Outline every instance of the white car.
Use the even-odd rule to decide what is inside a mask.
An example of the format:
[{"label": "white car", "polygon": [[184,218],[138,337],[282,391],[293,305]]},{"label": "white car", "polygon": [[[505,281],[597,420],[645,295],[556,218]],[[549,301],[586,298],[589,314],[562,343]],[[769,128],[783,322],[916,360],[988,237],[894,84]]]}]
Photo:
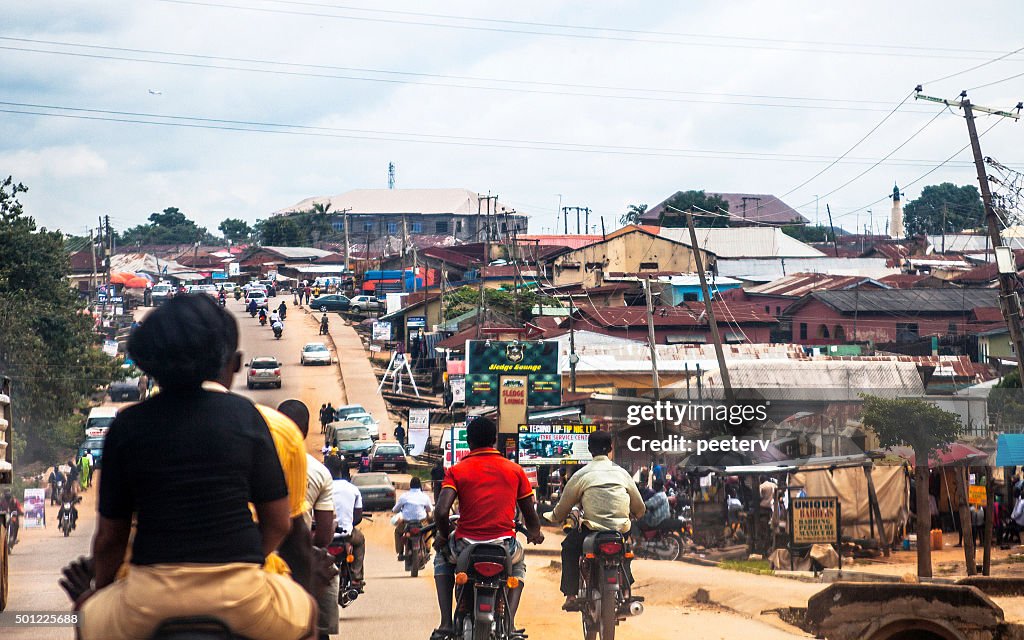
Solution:
[{"label": "white car", "polygon": [[154,306],[166,301],[173,297],[175,289],[171,284],[161,283],[152,287],[151,294]]},{"label": "white car", "polygon": [[266,293],[262,291],[252,290],[247,293],[245,301],[247,307],[250,301],[256,301],[256,308],[268,308],[268,299]]},{"label": "white car", "polygon": [[233,282],[225,282],[220,285],[221,290],[222,290],[227,294],[232,294],[238,286]]},{"label": "white car", "polygon": [[198,285],[194,285],[189,289],[189,293],[204,293],[213,297],[217,297],[219,293],[217,286],[212,284],[202,284]]},{"label": "white car", "polygon": [[301,353],[300,360],[302,365],[322,364],[329,365],[332,363],[332,356],[330,351],[325,344],[317,342],[315,343],[309,343],[304,346]]}]

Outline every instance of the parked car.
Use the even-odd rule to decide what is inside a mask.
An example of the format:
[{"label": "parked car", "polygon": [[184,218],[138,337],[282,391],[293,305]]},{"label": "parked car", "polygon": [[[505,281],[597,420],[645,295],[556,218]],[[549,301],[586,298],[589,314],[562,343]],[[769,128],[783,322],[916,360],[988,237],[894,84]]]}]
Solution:
[{"label": "parked car", "polygon": [[168,300],[174,296],[175,288],[171,284],[161,283],[152,287],[151,292],[152,302],[154,306],[156,306]]},{"label": "parked car", "polygon": [[260,386],[273,386],[279,389],[282,387],[281,364],[276,358],[266,356],[254,358],[249,364],[247,375],[247,386],[250,390]]},{"label": "parked car", "polygon": [[259,280],[258,283],[263,286],[269,297],[277,297],[277,286],[276,281],[267,279]]},{"label": "parked car", "polygon": [[118,407],[110,406],[99,406],[91,409],[87,418],[85,426],[85,433],[86,437],[104,437],[118,413]]},{"label": "parked car", "polygon": [[354,312],[379,311],[385,307],[375,296],[365,295],[357,295],[350,299],[350,309]]},{"label": "parked car", "polygon": [[396,495],[395,488],[386,473],[363,473],[353,476],[352,482],[360,491],[365,512],[378,510],[383,511],[392,509],[396,503]]},{"label": "parked car", "polygon": [[79,446],[77,459],[82,457],[85,453],[90,452],[93,457],[93,467],[99,470],[103,451],[105,437],[87,437]]},{"label": "parked car", "polygon": [[344,295],[338,294],[328,294],[312,299],[308,305],[312,308],[323,312],[332,311],[345,311],[349,309],[350,303],[350,299]]},{"label": "parked car", "polygon": [[198,285],[193,285],[189,290],[190,293],[204,293],[213,297],[217,297],[219,295],[219,291],[217,285],[211,284],[200,284]]},{"label": "parked car", "polygon": [[264,291],[252,289],[246,295],[245,303],[248,307],[250,300],[255,300],[257,308],[268,308],[268,297]]},{"label": "parked car", "polygon": [[330,426],[330,437],[331,445],[337,447],[342,454],[358,458],[369,451],[374,443],[368,428],[360,422],[350,421],[334,422]]},{"label": "parked car", "polygon": [[346,420],[359,422],[369,429],[372,437],[376,440],[379,433],[379,424],[375,418],[370,414],[366,412],[361,413],[350,413],[346,418]]},{"label": "parked car", "polygon": [[232,282],[224,282],[219,285],[220,289],[224,291],[227,295],[232,295],[237,287],[236,283]]},{"label": "parked car", "polygon": [[137,401],[141,399],[141,394],[139,388],[139,377],[112,382],[108,387],[108,394],[112,402],[124,402]]},{"label": "parked car", "polygon": [[335,409],[335,421],[342,421],[347,420],[349,415],[357,414],[368,413],[362,405],[358,404],[350,404],[348,405],[344,405]]},{"label": "parked car", "polygon": [[300,358],[301,365],[321,364],[330,365],[332,362],[332,354],[325,344],[317,342],[315,343],[309,343],[304,345]]},{"label": "parked car", "polygon": [[369,453],[369,470],[372,472],[387,469],[393,469],[400,473],[405,473],[408,468],[405,449],[399,444],[395,442],[385,442],[379,441],[374,444]]}]

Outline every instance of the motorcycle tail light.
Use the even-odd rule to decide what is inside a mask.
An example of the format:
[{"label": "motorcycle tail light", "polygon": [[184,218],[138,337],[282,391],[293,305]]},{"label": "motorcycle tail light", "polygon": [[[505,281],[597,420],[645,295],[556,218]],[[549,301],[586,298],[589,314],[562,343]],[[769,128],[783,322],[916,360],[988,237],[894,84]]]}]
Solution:
[{"label": "motorcycle tail light", "polygon": [[622,543],[618,542],[607,542],[599,544],[599,548],[602,554],[607,555],[614,555],[620,553],[623,549]]},{"label": "motorcycle tail light", "polygon": [[418,535],[422,532],[420,528],[413,528],[408,530],[409,535]]},{"label": "motorcycle tail light", "polygon": [[354,555],[349,553],[346,557],[346,562],[350,564],[354,562]]},{"label": "motorcycle tail light", "polygon": [[494,562],[477,562],[473,564],[474,571],[485,577],[492,577],[502,572],[506,568],[502,564]]},{"label": "motorcycle tail light", "polygon": [[468,577],[467,573],[463,572],[458,572],[455,576],[455,581],[457,585],[464,585],[468,583]]},{"label": "motorcycle tail light", "polygon": [[593,559],[596,557],[595,554],[591,553],[586,553],[584,557],[587,559]]},{"label": "motorcycle tail light", "polygon": [[484,612],[491,612],[493,608],[491,604],[487,603],[479,603],[478,608],[479,611]]},{"label": "motorcycle tail light", "polygon": [[610,576],[606,578],[606,582],[609,584],[615,584],[619,581],[618,580],[617,576]]},{"label": "motorcycle tail light", "polygon": [[332,556],[336,556],[343,552],[343,548],[339,546],[327,546],[327,550]]}]

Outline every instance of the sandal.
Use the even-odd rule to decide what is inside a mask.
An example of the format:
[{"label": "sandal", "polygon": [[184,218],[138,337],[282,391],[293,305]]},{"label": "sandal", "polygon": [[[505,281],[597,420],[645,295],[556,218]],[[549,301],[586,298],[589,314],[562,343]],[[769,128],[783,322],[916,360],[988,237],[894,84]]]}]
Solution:
[{"label": "sandal", "polygon": [[454,629],[438,628],[431,633],[430,640],[450,640],[450,639],[454,633]]}]

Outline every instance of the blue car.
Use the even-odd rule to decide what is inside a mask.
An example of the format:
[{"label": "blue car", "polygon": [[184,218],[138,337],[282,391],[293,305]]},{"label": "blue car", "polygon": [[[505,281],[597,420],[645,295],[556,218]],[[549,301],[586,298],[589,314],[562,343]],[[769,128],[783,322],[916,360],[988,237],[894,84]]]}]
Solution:
[{"label": "blue car", "polygon": [[100,469],[104,442],[104,437],[89,437],[81,443],[78,449],[78,459],[87,453],[91,453],[93,457],[94,467]]}]

